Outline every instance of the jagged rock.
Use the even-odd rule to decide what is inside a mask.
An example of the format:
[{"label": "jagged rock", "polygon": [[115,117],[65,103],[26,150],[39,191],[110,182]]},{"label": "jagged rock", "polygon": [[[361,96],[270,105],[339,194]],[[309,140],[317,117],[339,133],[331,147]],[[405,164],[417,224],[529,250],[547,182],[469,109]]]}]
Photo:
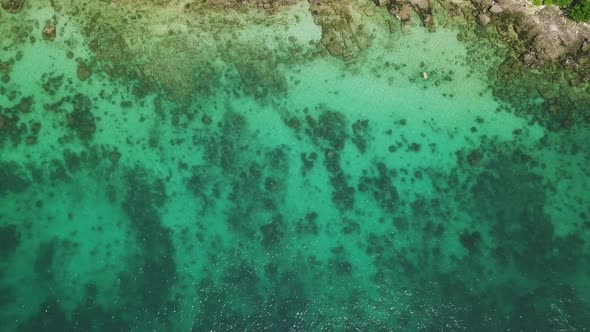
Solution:
[{"label": "jagged rock", "polygon": [[536,68],[540,65],[539,60],[535,54],[531,52],[526,52],[528,53],[523,54],[521,58],[522,62],[529,67],[534,68]]},{"label": "jagged rock", "polygon": [[24,0],[1,0],[1,5],[3,9],[10,13],[16,13],[20,11],[24,6]]},{"label": "jagged rock", "polygon": [[477,18],[478,23],[484,27],[485,27],[490,23],[491,19],[489,16],[483,13],[482,13],[478,15]]},{"label": "jagged rock", "polygon": [[498,14],[503,12],[503,8],[496,4],[494,4],[489,8],[489,12],[493,14]]},{"label": "jagged rock", "polygon": [[403,23],[401,24],[406,24],[410,22],[412,7],[409,1],[396,1],[390,8],[390,10],[391,14],[395,16],[397,18]]},{"label": "jagged rock", "polygon": [[432,9],[429,0],[398,0],[391,2],[389,9],[390,13],[400,20],[404,24],[408,24],[410,21],[412,9],[416,12],[420,18],[424,26],[432,30],[434,27],[432,15]]},{"label": "jagged rock", "polygon": [[283,6],[288,6],[296,4],[298,2],[295,0],[257,0],[257,6],[260,8],[264,9],[267,13],[272,14],[276,12]]},{"label": "jagged rock", "polygon": [[92,73],[89,68],[85,65],[84,64],[80,64],[77,69],[77,76],[81,81],[85,81],[86,80],[90,77]]},{"label": "jagged rock", "polygon": [[489,7],[493,4],[493,0],[471,0],[471,1],[475,7],[484,9]]},{"label": "jagged rock", "polygon": [[368,35],[356,21],[350,8],[346,2],[332,0],[330,1],[312,1],[310,9],[315,21],[322,29],[322,44],[331,55],[348,59],[354,57],[361,51],[365,49],[369,46],[369,42]]},{"label": "jagged rock", "polygon": [[[504,15],[508,24],[512,25],[518,36],[521,43],[519,53],[528,52],[534,53],[536,60],[535,65],[539,65],[539,63],[549,63],[573,56],[581,56],[580,49],[584,40],[590,40],[590,25],[579,23],[566,19],[562,11],[555,6],[548,6],[541,8],[534,6],[523,6],[523,3],[517,0],[502,0],[502,6],[503,12],[509,15]],[[523,55],[522,59],[532,60],[530,56]]]},{"label": "jagged rock", "polygon": [[45,26],[42,31],[42,36],[44,40],[53,41],[51,40],[55,39],[56,33],[56,29],[55,25],[51,24],[49,24]]},{"label": "jagged rock", "polygon": [[183,10],[185,13],[189,13],[193,11],[196,7],[196,3],[194,2],[188,2],[183,6]]}]

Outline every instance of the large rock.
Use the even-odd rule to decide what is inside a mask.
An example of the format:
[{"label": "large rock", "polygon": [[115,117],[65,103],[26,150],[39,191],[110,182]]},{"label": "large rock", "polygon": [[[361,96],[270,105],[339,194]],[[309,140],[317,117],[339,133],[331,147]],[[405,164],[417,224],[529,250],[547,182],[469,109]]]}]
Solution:
[{"label": "large rock", "polygon": [[477,17],[477,19],[478,23],[484,27],[485,27],[490,23],[491,19],[489,16],[483,13],[480,13]]},{"label": "large rock", "polygon": [[347,2],[332,0],[327,1],[311,1],[311,10],[315,23],[322,27],[322,44],[331,55],[348,59],[355,57],[361,51],[365,49],[369,46],[369,35],[362,29],[362,25],[357,22],[357,18]]},{"label": "large rock", "polygon": [[24,0],[0,0],[2,8],[8,12],[11,13],[16,13],[20,11],[24,6]]},{"label": "large rock", "polygon": [[6,162],[0,161],[0,196],[1,196],[9,192],[15,193],[19,193],[25,191],[31,184],[31,183],[24,171],[22,167],[15,162]]},{"label": "large rock", "polygon": [[81,81],[85,81],[86,80],[90,77],[92,73],[90,69],[85,65],[80,63],[77,69],[77,76]]},{"label": "large rock", "polygon": [[498,14],[503,12],[503,8],[500,6],[496,4],[494,4],[489,8],[489,12],[493,14]]},{"label": "large rock", "polygon": [[45,26],[42,31],[42,36],[44,40],[46,40],[51,41],[55,39],[56,34],[57,30],[55,25],[51,24],[49,24]]},{"label": "large rock", "polygon": [[391,6],[389,8],[390,12],[402,22],[402,24],[408,24],[410,21],[412,11],[416,12],[420,18],[424,26],[430,29],[434,29],[434,24],[432,16],[432,10],[431,5],[429,0],[397,0],[392,2]]},{"label": "large rock", "polygon": [[[560,9],[554,6],[547,6],[542,8],[525,4],[521,1],[517,0],[501,0],[501,6],[502,12],[507,14],[505,17],[511,22],[513,22],[514,29],[518,34],[520,40],[528,53],[533,54],[537,61],[536,65],[547,62],[551,62],[578,55],[584,40],[590,40],[590,28],[587,24],[577,23],[566,18]],[[499,9],[493,9],[496,5],[490,6],[490,13]],[[523,57],[522,59],[532,60],[530,56]]]},{"label": "large rock", "polygon": [[11,225],[1,226],[0,229],[0,258],[6,258],[15,251],[18,246],[20,242],[20,235],[17,230],[16,225],[10,224]]}]

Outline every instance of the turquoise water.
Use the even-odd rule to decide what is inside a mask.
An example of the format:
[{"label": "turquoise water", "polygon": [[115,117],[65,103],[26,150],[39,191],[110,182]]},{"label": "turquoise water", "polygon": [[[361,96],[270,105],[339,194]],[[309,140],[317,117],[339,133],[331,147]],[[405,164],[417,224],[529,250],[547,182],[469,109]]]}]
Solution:
[{"label": "turquoise water", "polygon": [[[305,1],[271,15],[255,9],[230,11],[202,8],[185,14],[181,3],[148,4],[141,1],[91,2],[79,7],[66,1],[54,1],[52,5],[32,2],[17,14],[2,13],[0,27],[10,38],[2,39],[0,107],[0,318],[5,331],[397,331],[584,331],[590,324],[590,264],[587,240],[590,232],[589,129],[586,123],[576,123],[566,130],[551,130],[494,93],[495,71],[510,47],[483,39],[458,37],[458,25],[441,17],[435,33],[415,24],[406,27],[367,2],[351,2],[353,16],[367,31],[344,59],[319,47],[323,28],[316,24]],[[40,31],[46,23],[56,24],[58,33],[53,41],[42,40]],[[470,26],[459,35],[476,36],[479,28]]]}]

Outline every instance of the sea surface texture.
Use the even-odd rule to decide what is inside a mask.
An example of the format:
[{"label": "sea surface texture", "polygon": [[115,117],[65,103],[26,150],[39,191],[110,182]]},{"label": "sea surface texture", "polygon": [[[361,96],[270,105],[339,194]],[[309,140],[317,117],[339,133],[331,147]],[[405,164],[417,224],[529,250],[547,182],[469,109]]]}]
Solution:
[{"label": "sea surface texture", "polygon": [[495,28],[485,29],[433,0],[434,24],[426,29],[416,14],[405,24],[372,1],[178,1],[116,0],[108,1],[30,0],[14,13],[0,9],[0,327],[2,331],[585,331],[590,327],[590,137],[588,93],[569,83],[558,67],[548,70],[524,69],[510,44],[501,41]]}]

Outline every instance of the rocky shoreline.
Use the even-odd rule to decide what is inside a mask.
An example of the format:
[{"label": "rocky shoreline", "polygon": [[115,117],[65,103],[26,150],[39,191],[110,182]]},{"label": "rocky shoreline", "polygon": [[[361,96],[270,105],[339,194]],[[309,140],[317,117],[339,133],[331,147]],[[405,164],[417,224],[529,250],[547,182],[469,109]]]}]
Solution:
[{"label": "rocky shoreline", "polygon": [[511,24],[522,44],[527,45],[527,49],[522,55],[523,62],[530,67],[539,67],[547,62],[563,60],[569,58],[578,58],[589,55],[590,47],[588,43],[590,39],[590,25],[583,23],[578,23],[567,19],[562,11],[557,6],[545,6],[541,7],[532,5],[528,0],[500,0],[496,2],[491,0],[472,0],[481,12],[477,15],[479,23],[485,26],[490,23],[492,17],[497,16],[500,24]]},{"label": "rocky shoreline", "polygon": [[[436,0],[453,16],[462,15],[467,19],[474,18],[478,24],[487,29],[498,29],[503,40],[510,43],[519,43],[518,47],[526,49],[521,54],[522,61],[527,65],[534,68],[554,61],[559,61],[565,59],[577,59],[584,56],[588,56],[590,51],[590,28],[588,24],[575,22],[566,18],[563,12],[556,6],[534,6],[529,0],[480,0],[462,1]],[[374,0],[375,4],[382,7],[386,7],[391,14],[400,19],[403,25],[409,23],[413,10],[420,18],[424,26],[431,29],[435,27],[430,0]],[[516,35],[517,40],[505,32],[508,24]]]},{"label": "rocky shoreline", "polygon": [[[190,98],[194,91],[204,93],[227,73],[216,67],[214,58],[219,57],[235,64],[237,73],[253,93],[263,96],[269,91],[285,88],[281,78],[273,69],[283,61],[305,61],[318,55],[327,55],[342,59],[349,63],[359,57],[373,42],[373,30],[389,28],[390,32],[412,23],[412,17],[417,17],[428,30],[435,31],[439,23],[452,25],[459,30],[470,30],[471,38],[484,38],[509,48],[506,61],[491,76],[498,98],[515,105],[516,109],[548,124],[557,115],[568,119],[560,122],[570,127],[579,120],[590,122],[590,112],[569,111],[573,106],[590,104],[586,91],[590,91],[590,26],[568,20],[556,6],[535,6],[527,0],[349,0],[253,0],[249,1],[211,0],[206,2],[161,0],[155,3],[141,0],[121,0],[78,5],[56,0],[51,2],[56,15],[46,22],[28,22],[6,34],[12,39],[8,44],[17,45],[31,38],[52,42],[60,37],[60,16],[68,16],[76,21],[94,55],[92,59],[77,59],[82,73],[104,74],[130,82],[138,81],[137,96],[164,89],[174,99]],[[263,41],[230,45],[240,54],[225,52],[201,37],[214,31],[230,36],[244,27],[288,27],[298,23],[298,16],[308,10],[321,33],[319,40],[301,40],[286,33],[279,42],[282,46],[281,54],[265,48]],[[3,20],[15,17],[39,5],[26,0],[1,0],[4,9]],[[540,110],[532,110],[536,105],[521,102],[538,98],[546,100]],[[7,64],[2,73],[2,82],[11,81]],[[514,95],[522,86],[534,86],[522,95]],[[193,64],[183,59],[194,58],[192,54],[198,54]],[[249,59],[272,59],[271,62]],[[179,52],[170,54],[171,47]]]},{"label": "rocky shoreline", "polygon": [[[533,68],[541,66],[549,62],[567,59],[576,60],[590,53],[590,25],[583,23],[578,23],[567,19],[564,13],[556,6],[535,6],[527,0],[435,0],[452,16],[462,15],[466,20],[473,19],[485,29],[496,29],[504,31],[499,34],[506,42],[519,43],[519,48],[525,48],[520,57],[526,65]],[[342,49],[337,50],[334,41],[335,30],[349,30],[336,33],[343,39],[352,39],[343,43],[362,50],[367,42],[361,31],[351,24],[358,13],[352,11],[365,9],[369,5],[361,1],[307,0],[310,5],[310,10],[318,25],[323,27],[325,35],[321,43],[334,55],[348,57],[350,52]],[[262,10],[273,15],[301,2],[297,0],[253,0],[233,1],[229,0],[191,1],[186,2],[165,0],[159,1],[155,4],[147,4],[140,1],[110,1],[110,7],[122,7],[135,6],[139,8],[150,6],[173,8],[181,7],[183,13],[188,14],[213,8],[227,11]],[[433,14],[432,0],[371,0],[375,6],[384,8],[402,24],[409,24],[414,13],[420,18],[424,26],[430,29],[436,29],[436,19]],[[1,0],[2,7],[8,15],[27,10],[28,2],[24,0]],[[52,1],[52,5],[58,11],[69,6],[59,1]],[[505,32],[508,24],[517,38]],[[341,19],[343,24],[337,23],[335,18]],[[86,8],[80,7],[75,10],[82,11]],[[53,30],[51,39],[56,34]]]},{"label": "rocky shoreline", "polygon": [[[535,6],[527,0],[482,0],[458,1],[436,0],[439,5],[462,26],[475,21],[484,31],[476,33],[482,38],[499,41],[509,48],[505,61],[492,74],[492,88],[496,97],[510,104],[516,112],[542,124],[552,130],[570,129],[577,124],[590,124],[590,113],[583,105],[590,105],[590,30],[589,24],[575,22],[567,18],[562,10],[555,6]],[[402,23],[408,23],[410,14],[399,15],[413,10],[421,19],[424,26],[432,30],[436,28],[436,17],[432,16],[431,2],[419,0],[374,0],[377,5],[386,7],[396,17],[402,17]]]}]

